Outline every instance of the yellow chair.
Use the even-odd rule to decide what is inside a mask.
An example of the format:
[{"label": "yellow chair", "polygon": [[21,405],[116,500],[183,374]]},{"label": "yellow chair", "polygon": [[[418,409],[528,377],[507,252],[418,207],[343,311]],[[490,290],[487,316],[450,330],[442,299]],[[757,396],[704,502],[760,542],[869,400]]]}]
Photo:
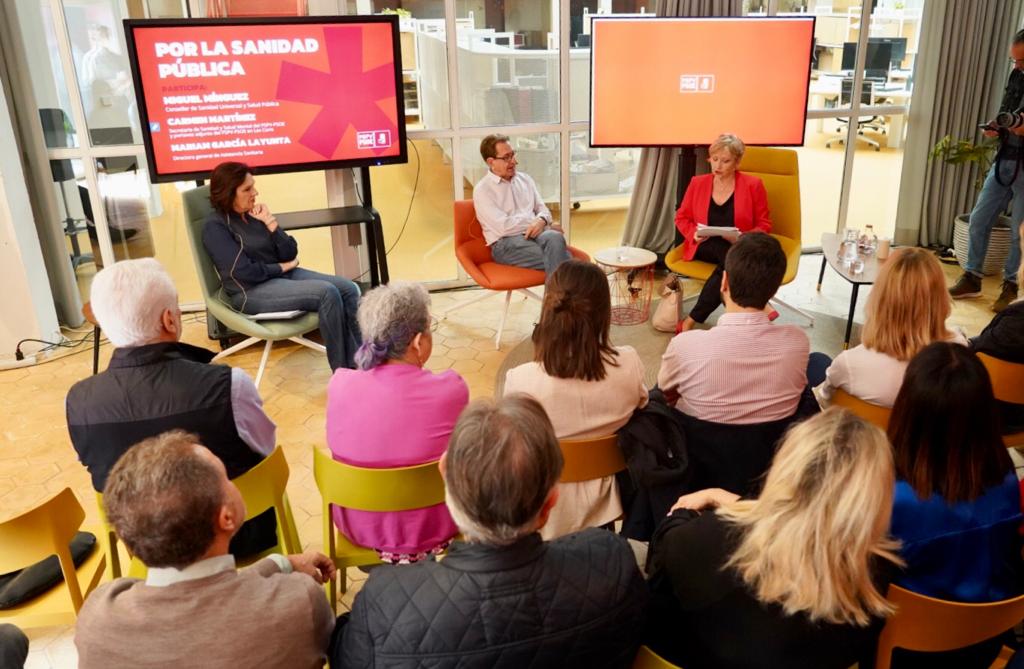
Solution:
[{"label": "yellow chair", "polygon": [[[232,480],[240,491],[245,502],[247,514],[245,520],[249,520],[271,508],[276,511],[278,543],[259,554],[240,562],[241,565],[250,564],[272,553],[279,552],[287,555],[301,552],[301,544],[286,491],[286,487],[290,471],[282,449],[279,445],[270,455],[248,471]],[[106,517],[102,493],[97,493],[97,501],[104,532],[104,548],[111,565],[111,573],[114,578],[121,577],[120,558],[118,551],[118,537]],[[137,557],[131,557],[128,577],[144,579],[148,569]]]},{"label": "yellow chair", "polygon": [[840,389],[835,389],[831,400],[832,404],[846,409],[863,419],[881,428],[887,432],[892,409],[864,401]]},{"label": "yellow chair", "polygon": [[[335,461],[330,454],[314,446],[313,451],[315,480],[322,499],[324,551],[340,570],[341,593],[346,591],[345,570],[349,567],[377,564],[380,560],[375,549],[355,545],[336,529],[330,507],[334,505],[355,510],[381,512],[396,512],[433,506],[445,502],[445,486],[436,461],[409,467],[378,469],[362,468]],[[326,585],[332,608],[336,601],[334,578]]]},{"label": "yellow chair", "polygon": [[[890,585],[887,597],[898,609],[883,629],[878,641],[875,669],[889,669],[893,648],[900,648],[915,651],[937,652],[959,649],[991,638],[1014,627],[1024,618],[1024,595],[1011,599],[993,603],[971,604],[940,600],[914,593],[895,585]],[[1002,667],[1006,662],[998,660],[991,667]]]},{"label": "yellow chair", "polygon": [[607,436],[589,439],[571,440],[563,440],[559,441],[565,463],[558,482],[563,483],[580,482],[612,476],[627,467],[618,444],[617,434]]},{"label": "yellow chair", "polygon": [[[983,353],[977,353],[978,357],[985,367],[989,374],[996,399],[1007,403],[1024,405],[1024,364],[1005,361]],[[1004,436],[1004,442],[1007,447],[1024,447],[1024,431]]]},{"label": "yellow chair", "polygon": [[[787,259],[787,266],[782,285],[790,283],[796,277],[801,253],[802,225],[800,197],[798,156],[796,150],[764,147],[747,147],[740,168],[743,173],[760,178],[765,185],[772,222],[772,234],[780,243]],[[713,264],[696,260],[686,261],[682,259],[682,245],[669,250],[664,262],[672,271],[685,276],[706,281],[715,269]],[[783,301],[777,297],[773,297],[771,302],[801,314],[813,325],[814,320],[811,315]]]},{"label": "yellow chair", "polygon": [[632,665],[632,669],[681,669],[678,665],[674,665],[663,658],[645,645],[640,647],[636,657]]},{"label": "yellow chair", "polygon": [[0,623],[12,623],[24,628],[74,624],[84,600],[97,586],[105,571],[104,553],[99,546],[77,569],[72,559],[69,545],[85,519],[85,512],[70,488],[66,488],[39,506],[0,524],[0,573],[8,573],[22,569],[54,555],[58,558],[65,582],[41,595],[16,607],[0,611]]}]

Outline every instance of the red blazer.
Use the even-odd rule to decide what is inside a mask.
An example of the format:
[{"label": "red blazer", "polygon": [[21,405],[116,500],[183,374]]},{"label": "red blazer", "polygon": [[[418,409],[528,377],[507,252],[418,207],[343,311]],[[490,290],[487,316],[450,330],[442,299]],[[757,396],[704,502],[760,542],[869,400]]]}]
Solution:
[{"label": "red blazer", "polygon": [[[713,185],[713,173],[694,177],[689,184],[675,217],[675,224],[684,238],[683,259],[689,261],[693,259],[700,242],[694,239],[698,223],[707,223]],[[742,232],[757,230],[767,233],[771,232],[772,224],[768,207],[766,190],[760,178],[737,171],[735,175],[734,208],[734,225]]]}]

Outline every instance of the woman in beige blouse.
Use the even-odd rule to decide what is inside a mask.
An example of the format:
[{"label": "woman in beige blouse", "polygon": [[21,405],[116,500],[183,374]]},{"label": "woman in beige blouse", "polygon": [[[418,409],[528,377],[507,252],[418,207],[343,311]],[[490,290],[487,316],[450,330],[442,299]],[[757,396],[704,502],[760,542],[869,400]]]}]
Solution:
[{"label": "woman in beige blouse", "polygon": [[[613,434],[626,424],[635,409],[646,406],[648,394],[643,382],[645,368],[633,347],[613,347],[609,342],[611,310],[607,278],[595,264],[571,260],[561,264],[548,280],[540,320],[533,333],[534,360],[508,371],[504,388],[505,394],[524,393],[534,398],[545,408],[559,439],[581,439]],[[550,539],[586,528],[610,523],[621,515],[622,508],[614,476],[597,480],[559,485],[559,499],[542,531],[544,539]]]}]

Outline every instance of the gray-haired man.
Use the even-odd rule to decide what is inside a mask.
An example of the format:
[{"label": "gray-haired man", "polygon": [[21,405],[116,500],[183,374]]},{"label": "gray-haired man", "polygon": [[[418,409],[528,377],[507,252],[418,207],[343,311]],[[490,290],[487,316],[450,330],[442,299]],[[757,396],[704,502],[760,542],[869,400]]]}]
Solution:
[{"label": "gray-haired man", "polygon": [[332,666],[444,667],[519,668],[530,667],[629,667],[639,643],[647,591],[627,542],[607,530],[590,529],[546,543],[538,535],[557,499],[556,484],[564,462],[548,416],[536,401],[523,395],[511,395],[495,403],[481,400],[468,406],[457,422],[441,465],[447,486],[448,508],[467,541],[456,542],[444,560],[407,566],[383,566],[374,571],[357,597]]}]

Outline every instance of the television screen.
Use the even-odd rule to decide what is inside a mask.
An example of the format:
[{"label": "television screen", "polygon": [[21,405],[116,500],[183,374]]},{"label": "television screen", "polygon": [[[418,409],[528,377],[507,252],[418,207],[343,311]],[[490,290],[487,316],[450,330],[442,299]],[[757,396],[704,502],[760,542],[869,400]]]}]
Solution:
[{"label": "television screen", "polygon": [[751,145],[801,145],[804,138],[814,23],[814,17],[758,18],[594,18],[592,27],[591,76],[591,145],[596,146],[653,146],[708,145],[722,132],[732,132]]},{"label": "television screen", "polygon": [[265,173],[328,169],[407,162],[397,15],[385,16],[317,17],[261,19],[129,20],[124,21],[151,181],[159,182],[206,178],[215,165],[225,161],[242,161]]},{"label": "television screen", "polygon": [[[895,44],[870,38],[867,47],[867,52],[865,56],[865,71],[880,72],[886,75],[895,56],[891,53]],[[841,69],[848,71],[852,70],[856,67],[857,43],[847,41],[843,46]]]}]

